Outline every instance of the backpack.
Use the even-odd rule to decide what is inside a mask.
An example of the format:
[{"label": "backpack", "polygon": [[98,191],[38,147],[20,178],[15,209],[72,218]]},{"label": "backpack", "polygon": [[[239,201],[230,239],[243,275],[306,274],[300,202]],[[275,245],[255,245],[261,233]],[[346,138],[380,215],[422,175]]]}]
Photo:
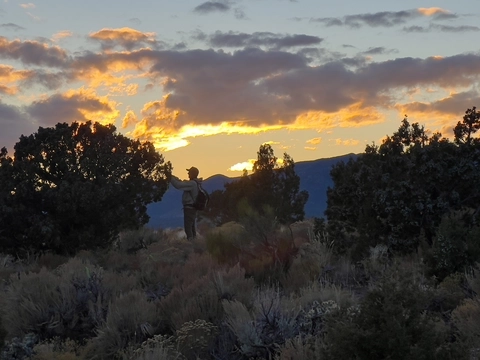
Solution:
[{"label": "backpack", "polygon": [[201,187],[200,183],[197,182],[198,188],[198,194],[193,204],[193,207],[198,210],[204,210],[206,207],[209,201],[209,196],[207,192]]}]

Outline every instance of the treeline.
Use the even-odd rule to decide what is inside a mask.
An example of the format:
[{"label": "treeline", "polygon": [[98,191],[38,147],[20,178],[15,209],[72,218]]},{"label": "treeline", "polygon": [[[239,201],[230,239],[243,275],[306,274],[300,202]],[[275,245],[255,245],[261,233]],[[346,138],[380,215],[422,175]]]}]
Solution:
[{"label": "treeline", "polygon": [[328,198],[326,214],[327,222],[318,224],[335,242],[336,249],[341,252],[350,252],[354,258],[359,259],[366,255],[370,248],[383,243],[392,253],[407,254],[422,249],[425,253],[425,261],[429,264],[431,273],[441,278],[469,267],[479,260],[480,252],[480,139],[474,135],[480,128],[480,114],[474,107],[465,112],[464,118],[455,125],[453,142],[438,133],[428,135],[425,129],[417,123],[412,124],[405,118],[400,127],[392,136],[388,136],[380,146],[368,145],[364,154],[346,163],[339,163],[332,168],[331,174],[334,184],[327,192]]}]

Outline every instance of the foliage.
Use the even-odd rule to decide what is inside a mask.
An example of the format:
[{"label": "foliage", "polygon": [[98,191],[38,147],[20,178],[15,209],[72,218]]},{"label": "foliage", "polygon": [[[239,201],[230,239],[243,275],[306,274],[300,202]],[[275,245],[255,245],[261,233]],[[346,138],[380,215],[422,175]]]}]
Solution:
[{"label": "foliage", "polygon": [[231,221],[236,221],[241,217],[242,207],[245,202],[256,211],[263,214],[266,207],[272,208],[279,222],[285,224],[304,219],[304,206],[308,199],[308,193],[300,190],[300,178],[295,172],[295,165],[293,160],[288,154],[284,153],[282,165],[279,167],[272,147],[268,144],[262,144],[259,149],[253,168],[253,173],[249,175],[245,174],[238,180],[225,184],[225,191],[218,190],[211,194],[210,205],[206,212],[218,225]]},{"label": "foliage", "polygon": [[110,303],[105,321],[97,330],[97,336],[93,339],[89,345],[86,358],[94,359],[99,357],[103,359],[110,359],[115,357],[119,351],[134,343],[141,343],[151,336],[156,333],[159,320],[155,308],[155,304],[148,302],[145,294],[137,290],[133,290],[116,298]]},{"label": "foliage", "polygon": [[116,133],[115,126],[88,122],[81,124],[75,122],[71,124],[59,123],[53,128],[39,128],[38,132],[28,136],[21,136],[15,147],[14,157],[10,159],[4,147],[0,153],[0,250],[14,254],[20,254],[30,251],[49,250],[63,254],[73,254],[79,250],[109,246],[121,230],[137,228],[148,221],[146,205],[154,201],[160,201],[167,187],[166,178],[171,171],[170,163],[164,163],[163,157],[157,153],[150,142],[141,143]]},{"label": "foliage", "polygon": [[441,319],[427,312],[430,296],[428,292],[422,289],[405,274],[386,273],[384,278],[375,288],[368,292],[358,311],[352,312],[347,309],[341,309],[327,318],[324,345],[324,351],[325,359],[418,359],[467,359],[466,351],[459,342],[450,342],[452,335]]},{"label": "foliage", "polygon": [[429,266],[429,272],[440,280],[450,275],[458,272],[462,273],[471,269],[480,258],[480,245],[479,241],[480,235],[480,227],[476,224],[469,224],[464,219],[466,214],[464,212],[463,216],[449,214],[443,218],[438,228],[434,238],[431,250],[426,253],[426,262]]},{"label": "foliage", "polygon": [[428,136],[424,128],[417,123],[411,124],[405,118],[397,132],[386,138],[380,146],[367,145],[365,153],[345,163],[341,162],[332,167],[331,174],[334,185],[327,190],[327,229],[331,237],[335,239],[337,250],[342,251],[350,251],[360,259],[370,248],[380,243],[387,245],[391,251],[405,253],[411,252],[417,248],[422,237],[431,245],[437,229],[444,215],[459,209],[471,209],[472,222],[480,205],[480,169],[478,162],[480,143],[473,135],[480,126],[480,116],[475,108],[467,110],[464,120],[455,126],[455,139],[452,143],[438,133]]}]

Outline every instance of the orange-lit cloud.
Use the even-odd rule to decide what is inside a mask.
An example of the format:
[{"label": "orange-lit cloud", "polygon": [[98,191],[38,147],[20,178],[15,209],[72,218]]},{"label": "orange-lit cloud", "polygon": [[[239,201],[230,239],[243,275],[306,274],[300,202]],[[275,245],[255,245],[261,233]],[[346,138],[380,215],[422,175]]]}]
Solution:
[{"label": "orange-lit cloud", "polygon": [[314,147],[305,146],[304,149],[308,151],[313,151],[317,149],[318,148]]},{"label": "orange-lit cloud", "polygon": [[59,41],[59,40],[73,36],[73,34],[71,31],[65,30],[57,33],[52,36],[52,40],[55,42]]},{"label": "orange-lit cloud", "polygon": [[137,118],[135,114],[132,110],[129,110],[124,117],[122,123],[122,128],[124,129],[130,126],[134,125],[139,122],[138,121]]},{"label": "orange-lit cloud", "polygon": [[19,91],[17,86],[18,82],[28,79],[32,76],[32,72],[25,70],[17,71],[11,66],[4,65],[0,64],[0,83],[3,85],[0,85],[0,94],[14,95]]},{"label": "orange-lit cloud", "polygon": [[336,138],[338,139],[334,139],[336,145],[341,146],[355,146],[359,144],[360,143],[359,140],[353,139],[346,139]]},{"label": "orange-lit cloud", "polygon": [[97,32],[91,33],[89,37],[94,40],[99,41],[104,49],[110,49],[116,46],[120,46],[128,50],[130,50],[142,44],[150,45],[155,47],[159,44],[156,39],[156,34],[152,32],[141,32],[132,28],[124,27],[125,28],[111,29],[103,29]]},{"label": "orange-lit cloud", "polygon": [[317,138],[313,138],[306,141],[307,143],[312,145],[316,145],[320,144],[322,139],[319,137],[315,137]]},{"label": "orange-lit cloud", "polygon": [[450,14],[450,11],[437,7],[432,7],[428,8],[419,8],[417,9],[419,13],[425,16],[431,16],[441,14]]},{"label": "orange-lit cloud", "polygon": [[70,90],[64,93],[51,96],[45,96],[29,105],[26,109],[27,113],[32,117],[37,119],[42,125],[52,125],[60,121],[65,122],[82,122],[90,120],[99,122],[103,124],[113,124],[119,116],[119,112],[116,108],[116,102],[111,100],[104,96],[97,96],[93,90],[84,89],[82,88],[77,90]]}]

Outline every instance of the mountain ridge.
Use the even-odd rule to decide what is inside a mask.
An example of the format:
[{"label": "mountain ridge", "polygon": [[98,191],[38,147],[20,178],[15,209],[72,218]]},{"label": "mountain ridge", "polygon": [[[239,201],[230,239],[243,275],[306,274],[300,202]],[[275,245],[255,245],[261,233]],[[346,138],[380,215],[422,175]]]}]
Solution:
[{"label": "mountain ridge", "polygon": [[[314,160],[295,162],[295,172],[300,178],[300,190],[307,190],[309,194],[309,198],[304,208],[306,218],[318,217],[322,217],[326,208],[327,195],[326,192],[328,187],[333,185],[330,175],[330,171],[333,165],[341,161],[347,162],[350,158],[355,158],[358,154],[350,153],[350,154]],[[149,204],[147,208],[147,214],[151,217],[147,226],[153,228],[164,228],[179,227],[183,226],[183,214],[181,201],[182,191],[177,190],[170,185],[160,202]],[[206,191],[210,193],[216,190],[223,190],[225,183],[234,181],[240,177],[229,177],[223,174],[215,174],[203,180],[202,186]]]}]

